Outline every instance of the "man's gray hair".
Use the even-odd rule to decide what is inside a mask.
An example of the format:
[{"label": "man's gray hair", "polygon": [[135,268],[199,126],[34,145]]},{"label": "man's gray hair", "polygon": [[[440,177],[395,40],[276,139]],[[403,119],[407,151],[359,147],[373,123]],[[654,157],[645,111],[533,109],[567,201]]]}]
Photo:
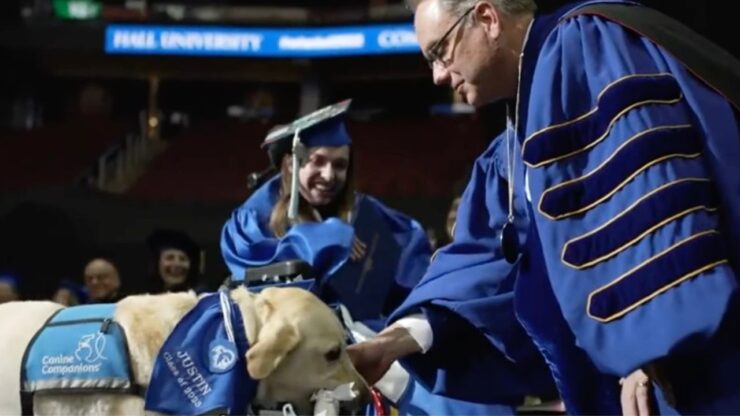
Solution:
[{"label": "man's gray hair", "polygon": [[[510,15],[515,15],[528,13],[532,13],[538,9],[534,0],[487,0],[499,10]],[[454,16],[460,16],[476,4],[479,0],[435,0],[439,2],[443,10],[447,11]],[[422,0],[407,0],[408,5],[413,11]]]}]

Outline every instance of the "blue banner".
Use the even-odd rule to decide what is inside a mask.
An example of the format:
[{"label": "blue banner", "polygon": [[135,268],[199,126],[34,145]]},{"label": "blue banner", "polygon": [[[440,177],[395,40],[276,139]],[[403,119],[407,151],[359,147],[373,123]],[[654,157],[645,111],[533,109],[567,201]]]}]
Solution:
[{"label": "blue banner", "polygon": [[405,53],[419,53],[419,46],[411,24],[394,24],[321,28],[244,28],[200,26],[165,26],[114,24],[107,26],[105,37],[105,51],[109,54],[175,55],[233,56],[258,57],[307,58],[341,56],[392,54]]}]

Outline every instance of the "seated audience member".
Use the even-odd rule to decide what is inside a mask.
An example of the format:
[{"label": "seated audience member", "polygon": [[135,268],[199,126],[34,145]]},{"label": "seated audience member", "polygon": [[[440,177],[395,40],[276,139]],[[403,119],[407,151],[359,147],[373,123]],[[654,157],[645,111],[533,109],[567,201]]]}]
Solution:
[{"label": "seated audience member", "polygon": [[73,306],[88,303],[88,295],[84,286],[74,281],[68,279],[64,279],[60,283],[59,287],[53,296],[51,301],[67,306]]},{"label": "seated audience member", "polygon": [[199,283],[201,268],[201,247],[183,231],[169,229],[157,229],[150,234],[147,240],[151,255],[151,273],[149,281],[149,293],[175,292],[199,289]]},{"label": "seated audience member", "polygon": [[87,263],[84,269],[84,278],[85,288],[89,297],[89,303],[106,303],[118,301],[122,297],[120,292],[121,288],[121,281],[118,269],[109,257],[100,256],[96,256]]},{"label": "seated audience member", "polygon": [[17,300],[20,298],[18,288],[19,283],[17,278],[13,275],[9,274],[0,274],[0,303],[4,303]]}]

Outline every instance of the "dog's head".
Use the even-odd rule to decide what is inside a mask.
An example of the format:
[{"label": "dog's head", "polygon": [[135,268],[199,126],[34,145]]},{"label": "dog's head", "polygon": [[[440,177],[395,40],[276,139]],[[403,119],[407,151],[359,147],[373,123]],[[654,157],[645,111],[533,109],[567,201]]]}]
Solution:
[{"label": "dog's head", "polygon": [[281,402],[292,402],[302,413],[310,408],[309,401],[311,394],[321,389],[332,389],[342,384],[353,383],[361,398],[366,399],[368,392],[365,382],[354,368],[346,352],[345,333],[336,315],[318,298],[306,290],[295,288],[268,288],[252,296],[258,329],[255,340],[250,338],[251,346],[247,353],[248,372],[253,379],[261,381],[256,400],[267,404]]}]

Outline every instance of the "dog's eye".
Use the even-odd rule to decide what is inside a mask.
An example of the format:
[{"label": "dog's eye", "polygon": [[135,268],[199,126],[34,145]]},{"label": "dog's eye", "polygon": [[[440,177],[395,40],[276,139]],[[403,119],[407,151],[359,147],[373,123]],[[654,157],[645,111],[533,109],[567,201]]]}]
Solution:
[{"label": "dog's eye", "polygon": [[340,347],[336,347],[325,353],[325,359],[330,362],[338,360],[341,354],[341,349]]}]

